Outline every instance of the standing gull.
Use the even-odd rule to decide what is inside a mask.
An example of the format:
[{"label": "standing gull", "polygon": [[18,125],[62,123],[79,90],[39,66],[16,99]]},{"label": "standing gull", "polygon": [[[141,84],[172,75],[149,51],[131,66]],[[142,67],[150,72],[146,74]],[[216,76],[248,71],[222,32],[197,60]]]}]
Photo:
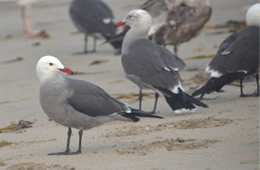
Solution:
[{"label": "standing gull", "polygon": [[165,45],[174,45],[174,53],[178,56],[178,46],[181,44],[190,40],[198,35],[205,24],[209,19],[211,15],[212,10],[209,3],[209,0],[148,0],[140,7],[149,12],[153,18],[153,24],[148,34],[150,39],[154,41],[155,43]]},{"label": "standing gull", "polygon": [[[38,62],[36,68],[37,74],[40,81],[40,103],[44,111],[51,119],[64,126],[68,127],[68,131],[67,146],[65,152],[51,153],[50,155],[76,154],[81,153],[81,144],[83,131],[100,125],[106,122],[116,120],[131,121],[135,122],[139,121],[139,117],[143,117],[162,118],[162,117],[146,114],[140,110],[133,109],[126,104],[119,101],[113,98],[101,88],[93,84],[86,81],[71,79],[59,73],[64,72],[72,75],[71,69],[65,68],[61,62],[56,58],[52,56],[43,56]],[[70,148],[71,128],[79,129],[79,144],[78,151],[74,152],[70,152]]]},{"label": "standing gull", "polygon": [[122,65],[124,69],[126,76],[139,87],[140,91],[139,96],[139,109],[141,109],[142,95],[142,89],[146,88],[151,89],[155,91],[155,102],[153,110],[154,114],[156,110],[157,101],[159,94],[163,95],[170,106],[176,113],[184,111],[190,111],[194,109],[196,105],[204,107],[208,106],[196,100],[184,92],[184,90],[181,84],[181,79],[179,75],[178,71],[185,66],[184,62],[165,48],[161,46],[155,44],[147,39],[147,34],[152,24],[152,19],[148,12],[138,9],[129,12],[129,13],[123,21],[119,21],[116,25],[118,27],[122,25],[129,25],[130,29],[124,38],[122,48]]},{"label": "standing gull", "polygon": [[206,68],[207,72],[211,73],[211,77],[209,81],[202,87],[194,92],[192,95],[195,96],[201,95],[200,98],[203,98],[204,94],[209,93],[215,91],[219,91],[223,86],[232,82],[235,80],[240,80],[240,97],[246,96],[243,92],[243,87],[242,83],[244,78],[249,75],[255,75],[257,84],[257,92],[256,96],[259,96],[259,58],[260,60],[259,51],[259,44],[260,10],[260,3],[257,3],[248,9],[246,16],[247,27],[232,34],[228,37],[222,42],[218,51],[216,55],[208,65]]},{"label": "standing gull", "polygon": [[[116,37],[116,29],[114,26],[114,21],[113,23],[114,18],[112,10],[111,10],[107,4],[106,4],[101,0],[73,0],[70,5],[69,12],[72,21],[76,27],[79,31],[84,33],[85,37],[85,40],[84,53],[93,52],[97,51],[96,50],[96,41],[99,35],[100,35],[106,39],[116,50],[121,50],[122,40],[116,40],[110,41],[115,35]],[[88,45],[88,36],[92,36],[94,39],[93,50],[89,52]]]}]

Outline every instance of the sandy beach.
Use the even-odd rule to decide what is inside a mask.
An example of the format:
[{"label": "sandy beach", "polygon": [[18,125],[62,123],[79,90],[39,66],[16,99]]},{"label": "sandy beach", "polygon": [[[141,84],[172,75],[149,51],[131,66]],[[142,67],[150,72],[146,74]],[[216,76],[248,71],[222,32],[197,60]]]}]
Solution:
[{"label": "sandy beach", "polygon": [[[121,65],[120,56],[114,55],[114,51],[109,44],[102,44],[103,40],[99,40],[97,53],[91,54],[77,54],[83,50],[83,34],[78,34],[70,19],[68,12],[69,0],[45,0],[34,5],[32,9],[33,27],[44,30],[50,35],[43,37],[29,37],[23,34],[20,12],[20,8],[14,3],[0,3],[0,141],[0,169],[14,170],[19,169],[57,169],[61,170],[110,169],[119,169],[186,170],[194,169],[199,170],[247,170],[259,170],[259,97],[239,98],[240,90],[237,82],[228,85],[223,88],[223,92],[206,95],[205,103],[210,107],[206,109],[199,108],[191,114],[175,115],[162,96],[159,98],[158,112],[164,119],[143,119],[138,123],[126,122],[113,122],[85,131],[83,135],[82,154],[67,156],[48,156],[48,153],[64,150],[67,136],[67,128],[49,120],[41,108],[39,101],[39,82],[35,70],[36,63],[41,56],[50,55],[58,57],[64,65],[84,74],[73,75],[72,78],[86,80],[98,85],[114,96],[134,107],[138,107],[137,87],[133,83],[126,79]],[[204,84],[208,75],[204,74],[204,68],[211,58],[195,56],[208,56],[215,55],[221,42],[230,34],[227,28],[218,30],[204,28],[199,36],[180,46],[179,56],[186,62],[187,69],[180,72],[184,87],[188,93]],[[229,20],[244,21],[247,8],[258,1],[254,0],[211,0],[213,11],[212,16],[207,25],[211,26],[224,23]],[[138,8],[145,0],[104,0],[113,10],[117,20],[122,19],[130,9]],[[142,108],[148,111],[152,109],[154,100],[152,91],[146,91]],[[250,79],[244,84],[246,94],[256,91],[256,82]],[[71,143],[71,149],[76,150],[78,146],[78,131],[74,128]],[[16,124],[21,120],[27,121],[26,126],[16,131]],[[167,47],[172,50],[171,46]]]}]

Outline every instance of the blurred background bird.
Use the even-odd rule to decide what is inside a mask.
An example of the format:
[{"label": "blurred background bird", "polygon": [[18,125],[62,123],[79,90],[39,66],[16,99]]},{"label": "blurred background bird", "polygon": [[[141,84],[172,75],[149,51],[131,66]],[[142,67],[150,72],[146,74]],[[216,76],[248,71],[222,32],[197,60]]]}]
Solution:
[{"label": "blurred background bird", "polygon": [[[69,13],[72,21],[75,26],[80,32],[84,33],[85,37],[84,53],[92,52],[96,52],[96,43],[97,39],[101,36],[102,37],[111,44],[114,49],[117,50],[121,49],[122,41],[122,39],[120,39],[109,41],[114,38],[113,37],[117,35],[117,31],[115,27],[114,26],[114,16],[112,11],[108,5],[102,1],[100,0],[73,0],[70,5],[69,9]],[[93,49],[89,51],[88,44],[88,36],[92,36],[94,40],[93,43]]]},{"label": "blurred background bird", "polygon": [[173,45],[174,47],[173,51],[178,56],[178,47],[181,44],[190,40],[198,35],[205,24],[210,18],[212,11],[208,0],[148,0],[140,7],[149,12],[153,18],[153,25],[148,34],[149,38],[156,43],[166,46],[167,45]]},{"label": "blurred background bird", "polygon": [[[209,0],[146,0],[139,8],[147,11],[152,16],[153,20],[153,24],[149,31],[148,35],[149,39],[156,43],[164,46],[169,45],[173,45],[174,47],[173,52],[178,56],[178,46],[183,43],[186,42],[199,35],[200,31],[210,18],[211,17],[212,9],[210,5]],[[124,30],[115,40],[123,39],[126,33],[130,29],[126,27]]]},{"label": "blurred background bird", "polygon": [[28,35],[33,36],[41,34],[43,31],[33,29],[32,27],[31,18],[31,8],[32,4],[36,3],[41,0],[0,0],[0,2],[14,2],[21,7],[21,12],[23,27],[24,33]]},{"label": "blurred background bird", "polygon": [[218,51],[216,55],[210,62],[206,68],[207,72],[211,73],[211,77],[205,85],[193,93],[192,96],[196,96],[200,95],[200,98],[203,98],[204,94],[213,92],[214,91],[220,91],[222,87],[236,80],[240,80],[240,96],[242,97],[249,96],[244,94],[243,89],[243,79],[247,76],[251,75],[255,75],[257,86],[257,90],[255,96],[259,96],[260,91],[259,86],[259,61],[260,57],[259,52],[259,37],[260,15],[260,3],[257,3],[248,9],[246,16],[247,27],[235,32],[229,36],[222,42]]}]

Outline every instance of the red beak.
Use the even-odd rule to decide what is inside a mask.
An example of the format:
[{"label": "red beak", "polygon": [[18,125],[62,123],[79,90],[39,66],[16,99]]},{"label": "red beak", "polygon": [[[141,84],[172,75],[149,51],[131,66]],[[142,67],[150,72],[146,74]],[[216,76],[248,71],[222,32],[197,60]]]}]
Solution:
[{"label": "red beak", "polygon": [[73,71],[69,68],[64,67],[64,69],[58,69],[61,71],[66,73],[70,75],[73,74]]},{"label": "red beak", "polygon": [[116,29],[117,28],[122,26],[126,24],[125,23],[124,21],[120,21],[116,23],[115,24]]}]

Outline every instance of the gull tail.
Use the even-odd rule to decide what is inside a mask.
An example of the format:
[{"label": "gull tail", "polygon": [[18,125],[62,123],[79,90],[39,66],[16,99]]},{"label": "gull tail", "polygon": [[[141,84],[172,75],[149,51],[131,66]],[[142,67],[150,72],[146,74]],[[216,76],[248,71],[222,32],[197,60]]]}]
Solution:
[{"label": "gull tail", "polygon": [[126,26],[121,32],[113,36],[105,36],[104,34],[104,36],[106,40],[103,44],[108,43],[110,43],[113,47],[113,48],[117,50],[121,50],[122,45],[124,37],[130,28],[131,27]]},{"label": "gull tail", "polygon": [[162,91],[167,102],[174,112],[178,113],[184,111],[191,111],[197,107],[195,106],[198,106],[206,108],[208,107],[207,105],[201,102],[184,92],[182,89],[178,88],[178,92],[177,94],[167,89],[160,89],[158,90]]},{"label": "gull tail", "polygon": [[201,98],[205,95],[204,94],[213,92],[214,91],[220,91],[220,90],[223,86],[232,82],[235,80],[240,78],[244,76],[246,74],[242,72],[235,72],[237,73],[233,73],[222,75],[222,76],[217,78],[213,77],[202,87],[194,92],[192,94],[193,98],[195,96],[201,95],[200,99]]}]

